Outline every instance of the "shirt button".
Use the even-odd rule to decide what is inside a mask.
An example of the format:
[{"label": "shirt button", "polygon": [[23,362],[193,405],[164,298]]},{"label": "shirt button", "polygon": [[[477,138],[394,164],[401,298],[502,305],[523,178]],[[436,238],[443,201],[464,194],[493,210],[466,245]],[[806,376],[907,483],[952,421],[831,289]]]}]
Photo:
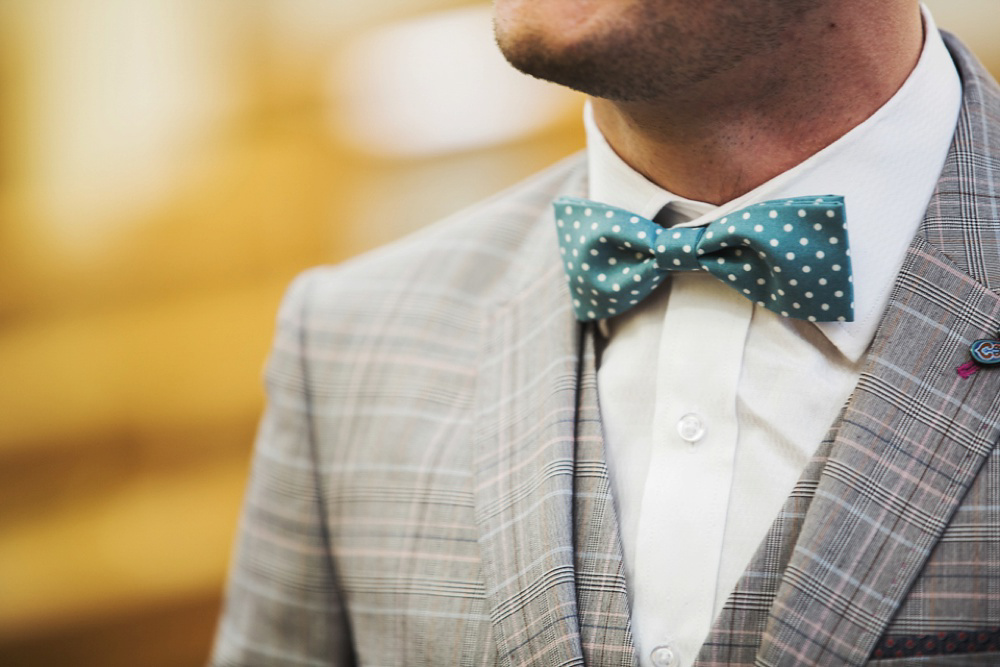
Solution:
[{"label": "shirt button", "polygon": [[679,657],[677,652],[669,643],[658,646],[653,649],[650,654],[650,659],[654,667],[677,667],[679,664]]},{"label": "shirt button", "polygon": [[681,438],[687,442],[694,443],[702,439],[705,433],[705,429],[704,424],[700,416],[694,413],[687,413],[680,418],[677,425],[678,432]]}]

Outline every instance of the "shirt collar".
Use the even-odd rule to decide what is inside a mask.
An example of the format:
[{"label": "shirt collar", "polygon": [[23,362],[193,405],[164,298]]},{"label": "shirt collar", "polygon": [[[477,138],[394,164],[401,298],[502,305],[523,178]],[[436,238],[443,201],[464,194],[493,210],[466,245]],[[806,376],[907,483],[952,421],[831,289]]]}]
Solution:
[{"label": "shirt collar", "polygon": [[763,200],[797,196],[837,194],[845,197],[855,293],[855,321],[846,323],[819,323],[815,324],[847,358],[857,361],[870,345],[911,240],[920,225],[942,169],[961,106],[961,83],[956,69],[927,8],[922,6],[926,38],[918,63],[897,93],[865,121],[805,161],[740,197],[719,206],[685,199],[662,189],[628,166],[612,149],[597,128],[589,102],[584,111],[590,179],[589,197],[651,218],[668,203],[689,219],[683,226],[701,225],[727,212]]}]

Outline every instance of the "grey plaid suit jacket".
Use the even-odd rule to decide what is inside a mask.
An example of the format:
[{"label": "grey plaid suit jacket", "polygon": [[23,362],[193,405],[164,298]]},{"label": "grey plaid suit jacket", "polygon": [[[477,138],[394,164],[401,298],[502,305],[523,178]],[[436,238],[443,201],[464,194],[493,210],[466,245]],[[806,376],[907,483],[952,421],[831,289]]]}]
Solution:
[{"label": "grey plaid suit jacket", "polygon": [[[583,193],[586,175],[581,158],[574,158],[511,192],[401,242],[335,269],[314,269],[295,282],[283,306],[268,374],[269,408],[263,420],[213,665],[634,665],[617,523],[604,458],[596,391],[594,331],[574,321],[548,210],[554,195]],[[956,372],[974,339],[994,336],[1000,324],[1000,91],[970,54],[948,38],[964,83],[964,103],[953,146],[921,229],[911,245],[856,389],[790,496],[704,643],[696,665],[995,665],[1000,659],[1000,368],[983,370],[965,380]]]}]

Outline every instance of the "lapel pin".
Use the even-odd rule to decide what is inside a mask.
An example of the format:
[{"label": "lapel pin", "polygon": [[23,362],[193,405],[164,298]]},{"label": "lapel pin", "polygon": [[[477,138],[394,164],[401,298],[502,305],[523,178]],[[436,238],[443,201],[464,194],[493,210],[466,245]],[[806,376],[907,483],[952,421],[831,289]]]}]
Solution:
[{"label": "lapel pin", "polygon": [[1000,364],[1000,340],[990,339],[980,339],[973,342],[969,348],[973,360],[965,363],[957,367],[956,370],[960,376],[964,379],[969,377],[978,371],[980,365],[993,365]]}]

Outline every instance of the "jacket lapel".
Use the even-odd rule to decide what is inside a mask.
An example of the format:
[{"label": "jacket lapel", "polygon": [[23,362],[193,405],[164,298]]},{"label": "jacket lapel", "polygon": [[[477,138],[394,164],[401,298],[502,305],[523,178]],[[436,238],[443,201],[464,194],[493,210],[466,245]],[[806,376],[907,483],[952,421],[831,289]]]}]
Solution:
[{"label": "jacket lapel", "polygon": [[953,145],[921,231],[911,245],[858,386],[843,413],[798,484],[715,625],[699,657],[698,665],[766,665],[863,664],[911,587],[960,502],[1000,436],[1000,369],[984,369],[964,380],[955,368],[968,360],[970,341],[995,336],[1000,327],[1000,297],[988,287],[1000,284],[996,182],[1000,182],[1000,138],[995,130],[1000,100],[995,86],[961,46],[948,40],[963,78],[965,99]]},{"label": "jacket lapel", "polygon": [[[513,285],[503,303],[484,318],[476,407],[476,512],[488,595],[501,665],[633,664],[617,525],[611,502],[596,400],[595,361],[591,334],[574,319],[548,204],[554,192],[531,208],[544,211],[540,218],[513,224],[524,224],[525,240],[513,271]],[[582,177],[579,173],[569,192],[582,190]]]}]

